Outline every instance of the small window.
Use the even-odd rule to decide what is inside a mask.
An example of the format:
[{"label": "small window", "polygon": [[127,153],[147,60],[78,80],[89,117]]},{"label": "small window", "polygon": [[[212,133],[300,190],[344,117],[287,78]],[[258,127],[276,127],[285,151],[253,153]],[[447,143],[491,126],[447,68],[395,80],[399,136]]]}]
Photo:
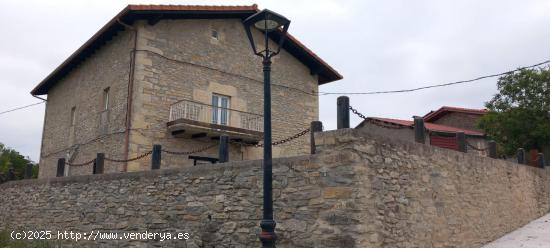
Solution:
[{"label": "small window", "polygon": [[70,126],[74,126],[76,121],[76,108],[75,106],[71,108],[70,117]]},{"label": "small window", "polygon": [[211,37],[214,39],[219,40],[219,34],[217,30],[216,29],[212,29],[211,32]]},{"label": "small window", "polygon": [[229,112],[230,104],[230,97],[221,95],[213,94],[212,97],[212,124],[228,125],[230,116],[230,110]]},{"label": "small window", "polygon": [[108,110],[109,108],[109,94],[110,88],[108,87],[109,88],[105,88],[103,92],[103,100],[102,104],[103,110]]}]

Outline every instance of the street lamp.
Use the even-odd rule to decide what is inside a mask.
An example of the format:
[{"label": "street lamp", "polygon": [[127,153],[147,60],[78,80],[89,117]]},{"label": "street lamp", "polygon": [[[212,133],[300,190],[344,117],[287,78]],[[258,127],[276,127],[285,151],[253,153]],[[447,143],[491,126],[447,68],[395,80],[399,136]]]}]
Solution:
[{"label": "street lamp", "polygon": [[[261,229],[260,238],[263,247],[274,247],[276,238],[275,229],[276,223],[273,218],[272,181],[272,153],[271,106],[271,87],[270,82],[271,62],[271,58],[279,53],[285,39],[290,22],[287,18],[270,10],[264,9],[243,21],[244,26],[249,40],[251,44],[254,54],[263,58],[264,87],[264,151],[264,159],[263,164],[264,168],[263,187],[263,218],[260,224]],[[256,28],[262,33],[264,45],[265,50],[257,51],[252,29]],[[269,45],[269,36],[276,38],[278,36],[277,45],[275,49],[270,50]]]}]

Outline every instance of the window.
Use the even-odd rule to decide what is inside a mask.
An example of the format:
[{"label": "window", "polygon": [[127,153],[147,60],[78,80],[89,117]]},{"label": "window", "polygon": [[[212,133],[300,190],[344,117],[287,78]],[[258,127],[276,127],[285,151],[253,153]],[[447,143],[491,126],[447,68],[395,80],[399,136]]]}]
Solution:
[{"label": "window", "polygon": [[71,109],[70,116],[70,126],[74,126],[76,121],[76,108],[74,105]]},{"label": "window", "polygon": [[75,133],[76,115],[76,105],[71,108],[70,115],[69,138],[69,142],[72,146],[75,142]]},{"label": "window", "polygon": [[213,94],[212,97],[212,124],[228,125],[230,116],[229,110],[230,106],[230,97],[221,95]]},{"label": "window", "polygon": [[219,35],[217,30],[216,29],[212,29],[211,32],[211,37],[214,39],[219,40]]},{"label": "window", "polygon": [[102,104],[103,110],[108,110],[109,106],[109,94],[110,88],[108,87],[104,89],[103,94],[103,99]]}]

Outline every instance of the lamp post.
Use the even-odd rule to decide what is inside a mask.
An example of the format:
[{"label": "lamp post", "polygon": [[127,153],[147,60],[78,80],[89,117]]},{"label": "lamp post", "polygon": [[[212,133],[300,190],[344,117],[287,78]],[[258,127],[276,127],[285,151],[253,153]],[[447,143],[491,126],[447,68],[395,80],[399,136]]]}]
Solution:
[{"label": "lamp post", "polygon": [[[263,165],[264,169],[263,182],[263,218],[260,224],[261,229],[260,238],[263,247],[274,247],[276,238],[275,229],[276,223],[273,218],[272,181],[272,157],[271,108],[271,86],[270,82],[271,62],[271,58],[279,53],[284,42],[290,21],[285,17],[270,10],[264,9],[243,21],[244,26],[249,40],[255,55],[260,56],[263,60],[264,86],[264,144],[263,148],[264,156]],[[257,51],[252,29],[258,29],[262,34],[260,42],[264,43],[264,50]],[[278,39],[277,45],[275,49],[269,50],[269,38]]]}]

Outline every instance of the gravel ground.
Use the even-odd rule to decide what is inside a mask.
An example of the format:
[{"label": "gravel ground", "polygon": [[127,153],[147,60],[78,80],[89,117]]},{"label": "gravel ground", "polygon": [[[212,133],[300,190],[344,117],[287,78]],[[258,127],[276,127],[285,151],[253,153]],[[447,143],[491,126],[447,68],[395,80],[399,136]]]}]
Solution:
[{"label": "gravel ground", "polygon": [[524,226],[482,247],[483,248],[550,248],[550,214],[548,214],[536,220],[535,220]]}]

